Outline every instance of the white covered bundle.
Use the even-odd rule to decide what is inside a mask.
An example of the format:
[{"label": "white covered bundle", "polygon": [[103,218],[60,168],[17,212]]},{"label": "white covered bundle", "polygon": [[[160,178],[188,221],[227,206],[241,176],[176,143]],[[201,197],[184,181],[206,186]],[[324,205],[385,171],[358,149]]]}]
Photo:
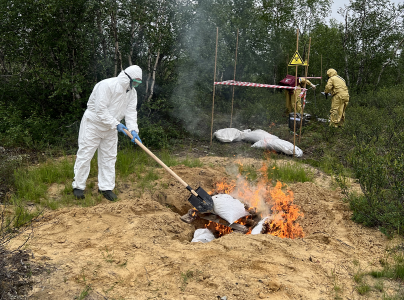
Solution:
[{"label": "white covered bundle", "polygon": [[220,141],[223,142],[235,142],[242,141],[243,137],[243,136],[246,132],[250,132],[252,130],[246,129],[248,130],[241,131],[235,128],[225,128],[223,129],[222,129],[215,131],[213,135]]},{"label": "white covered bundle", "polygon": [[206,243],[211,241],[215,239],[215,238],[213,234],[209,229],[205,228],[201,229],[197,229],[194,233],[194,237],[191,242],[199,242]]},{"label": "white covered bundle", "polygon": [[[277,138],[279,139],[273,139],[267,140],[265,139],[259,141],[255,143],[250,147],[259,148],[273,150],[277,152],[282,152],[289,155],[293,155],[293,148],[294,148],[293,144],[287,141]],[[299,147],[295,146],[295,156],[297,157],[301,157],[303,156],[303,152]]]},{"label": "white covered bundle", "polygon": [[265,131],[260,129],[257,129],[252,131],[244,133],[243,136],[243,141],[253,143],[257,142],[261,140],[267,140],[278,139],[278,137],[269,133]]},{"label": "white covered bundle", "polygon": [[256,226],[252,229],[251,234],[255,235],[256,234],[261,234],[263,227],[264,222],[269,218],[267,217],[263,218],[265,219],[260,220]]},{"label": "white covered bundle", "polygon": [[219,194],[212,197],[214,204],[214,212],[229,223],[232,224],[237,220],[245,216],[249,215],[248,211],[246,211],[243,203],[238,200],[227,194]]}]

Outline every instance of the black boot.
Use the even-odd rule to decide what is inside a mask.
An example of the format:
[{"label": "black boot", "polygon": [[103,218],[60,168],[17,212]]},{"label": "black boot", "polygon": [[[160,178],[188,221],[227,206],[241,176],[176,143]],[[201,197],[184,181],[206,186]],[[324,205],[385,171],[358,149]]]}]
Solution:
[{"label": "black boot", "polygon": [[85,199],[84,190],[82,190],[74,188],[73,191],[73,193],[76,199],[84,199],[84,197]]},{"label": "black boot", "polygon": [[117,200],[117,196],[110,190],[103,191],[99,190],[98,190],[100,194],[101,193],[107,200],[113,201]]}]

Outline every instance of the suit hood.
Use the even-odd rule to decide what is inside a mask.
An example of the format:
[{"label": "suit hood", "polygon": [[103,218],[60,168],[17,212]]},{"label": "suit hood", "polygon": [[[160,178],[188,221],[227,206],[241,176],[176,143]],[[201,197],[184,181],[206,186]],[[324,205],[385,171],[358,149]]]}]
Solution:
[{"label": "suit hood", "polygon": [[332,77],[337,75],[337,71],[336,70],[331,68],[331,70],[330,68],[327,72],[327,76],[329,77]]}]

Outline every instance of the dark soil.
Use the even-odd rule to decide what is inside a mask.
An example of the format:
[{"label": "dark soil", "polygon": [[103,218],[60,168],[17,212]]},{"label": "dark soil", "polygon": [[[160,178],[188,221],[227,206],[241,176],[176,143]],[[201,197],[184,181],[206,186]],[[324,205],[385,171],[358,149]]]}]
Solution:
[{"label": "dark soil", "polygon": [[[3,300],[26,299],[27,292],[32,289],[33,282],[31,278],[34,272],[30,263],[30,255],[25,251],[20,250],[15,252],[11,252],[0,249],[0,299]],[[38,269],[34,269],[36,273]]]}]

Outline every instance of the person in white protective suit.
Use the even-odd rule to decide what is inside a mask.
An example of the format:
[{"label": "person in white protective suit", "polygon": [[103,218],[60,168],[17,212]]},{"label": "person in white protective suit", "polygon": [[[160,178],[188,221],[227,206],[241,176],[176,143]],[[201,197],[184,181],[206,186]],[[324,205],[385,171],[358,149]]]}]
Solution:
[{"label": "person in white protective suit", "polygon": [[[140,67],[136,65],[132,65],[123,71],[116,77],[106,79],[101,81],[96,84],[88,100],[87,107],[81,121],[78,140],[78,150],[74,168],[73,194],[77,199],[81,199],[85,198],[84,192],[86,187],[86,183],[90,170],[90,162],[96,150],[98,150],[98,190],[107,199],[113,201],[118,198],[113,192],[115,185],[115,165],[117,154],[118,131],[126,134],[123,129],[130,131],[133,136],[132,142],[135,143],[135,138],[141,143],[137,121],[137,93],[135,89],[142,81],[142,71]],[[126,126],[119,122],[125,117]]]}]

